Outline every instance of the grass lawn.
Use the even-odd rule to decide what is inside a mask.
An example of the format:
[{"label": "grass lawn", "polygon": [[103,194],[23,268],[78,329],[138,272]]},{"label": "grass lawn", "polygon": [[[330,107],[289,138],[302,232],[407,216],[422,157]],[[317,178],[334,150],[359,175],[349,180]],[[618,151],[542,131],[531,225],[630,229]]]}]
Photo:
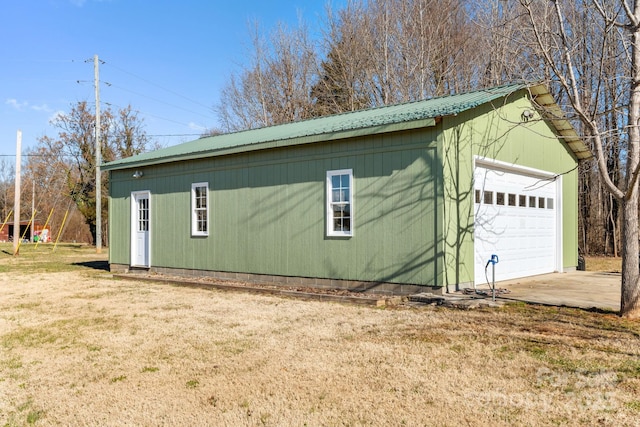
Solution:
[{"label": "grass lawn", "polygon": [[501,308],[467,311],[428,306],[367,307],[180,287],[163,284],[115,280],[104,270],[106,255],[79,245],[25,247],[18,258],[11,256],[11,245],[0,246],[0,426],[47,425],[81,425],[380,426],[464,425],[519,426],[574,425],[637,426],[640,418],[640,323],[605,314],[575,309],[511,304]]},{"label": "grass lawn", "polygon": [[591,256],[585,258],[585,266],[587,271],[593,271],[610,272],[621,273],[622,261],[620,257],[615,257]]}]

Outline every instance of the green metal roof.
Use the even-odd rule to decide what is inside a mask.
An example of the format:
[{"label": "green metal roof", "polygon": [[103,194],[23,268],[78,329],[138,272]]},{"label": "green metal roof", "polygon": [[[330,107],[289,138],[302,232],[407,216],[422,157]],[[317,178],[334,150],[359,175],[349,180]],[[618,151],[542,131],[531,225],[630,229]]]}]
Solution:
[{"label": "green metal roof", "polygon": [[296,122],[204,138],[110,162],[102,166],[104,170],[124,169],[162,163],[209,157],[256,150],[340,139],[351,137],[433,126],[437,117],[457,114],[529,87],[526,83],[519,83],[403,104],[393,105]]}]

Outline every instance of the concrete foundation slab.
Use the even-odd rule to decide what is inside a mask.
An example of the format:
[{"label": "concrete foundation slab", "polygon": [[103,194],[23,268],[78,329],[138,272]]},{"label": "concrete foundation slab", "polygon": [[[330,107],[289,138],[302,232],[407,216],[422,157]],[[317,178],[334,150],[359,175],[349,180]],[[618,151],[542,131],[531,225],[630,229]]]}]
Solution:
[{"label": "concrete foundation slab", "polygon": [[[496,282],[496,288],[507,288],[511,293],[499,295],[500,300],[512,300],[558,306],[566,306],[587,309],[597,308],[595,309],[616,311],[620,311],[621,283],[621,274],[613,273],[582,271],[572,271],[563,273],[554,273],[500,282]],[[485,284],[481,289],[487,289]]]}]

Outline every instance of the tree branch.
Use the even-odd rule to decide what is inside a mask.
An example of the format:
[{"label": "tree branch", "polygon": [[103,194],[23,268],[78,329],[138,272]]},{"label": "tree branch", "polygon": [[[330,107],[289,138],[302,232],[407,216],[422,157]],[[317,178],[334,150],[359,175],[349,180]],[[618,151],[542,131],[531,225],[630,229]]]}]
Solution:
[{"label": "tree branch", "polygon": [[539,27],[530,6],[530,2],[526,0],[521,0],[521,3],[527,12],[538,46],[545,61],[559,81],[568,97],[573,109],[582,123],[588,128],[593,136],[594,146],[596,153],[597,165],[604,183],[607,188],[616,198],[621,199],[625,196],[625,192],[618,188],[609,176],[607,165],[607,160],[604,153],[601,134],[597,122],[590,117],[584,109],[580,100],[578,86],[574,70],[573,59],[569,47],[568,39],[564,23],[564,16],[559,2],[554,1],[556,18],[558,21],[560,32],[559,36],[561,43],[558,47],[567,66],[568,80],[563,74],[554,60],[551,55],[550,49],[543,41]]},{"label": "tree branch", "polygon": [[[609,17],[600,2],[596,0],[592,0],[593,5],[595,6],[599,13],[605,21],[606,24],[624,28],[629,28],[629,24],[620,22],[614,19]],[[635,28],[638,27],[639,23],[628,4],[627,4],[626,0],[624,0],[620,3],[622,3],[624,9],[627,16],[631,22],[631,26]]]}]

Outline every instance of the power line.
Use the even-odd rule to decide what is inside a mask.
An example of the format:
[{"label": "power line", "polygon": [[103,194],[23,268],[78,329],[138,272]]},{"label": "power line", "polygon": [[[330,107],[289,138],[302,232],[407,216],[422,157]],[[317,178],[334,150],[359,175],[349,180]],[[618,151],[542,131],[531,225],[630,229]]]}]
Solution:
[{"label": "power line", "polygon": [[[159,116],[149,113],[148,113],[135,109],[134,112],[147,116],[156,118],[165,121],[181,125],[182,126],[189,126],[189,124],[188,124],[171,119]],[[111,106],[122,109],[125,108],[116,104],[105,102],[106,105]]]},{"label": "power line", "polygon": [[18,63],[23,62],[46,63],[66,63],[81,62],[77,59],[14,59],[8,58],[10,59],[3,58],[0,62],[5,63]]},{"label": "power line", "polygon": [[117,85],[110,83],[104,82],[109,86],[111,86],[119,89],[148,99],[164,104],[171,107],[175,108],[194,114],[207,118],[211,119],[212,117],[211,115],[207,115],[175,105],[159,99],[148,96],[138,92],[133,91]]},{"label": "power line", "polygon": [[[131,93],[138,96],[149,99],[155,102],[163,104],[176,109],[182,110],[186,112],[200,116],[209,120],[215,120],[215,117],[211,114],[203,114],[200,112],[195,111],[143,94],[109,82],[103,81],[107,86],[115,88],[125,92]],[[124,73],[132,76],[175,95],[201,106],[209,110],[211,108],[203,104],[162,86],[107,62],[100,60],[101,65],[102,64],[108,65]],[[143,112],[139,110],[133,110],[138,113],[183,126],[189,126],[188,124],[149,113]],[[103,104],[110,106],[114,106],[118,108],[124,108],[112,103],[106,102]],[[88,81],[77,80],[77,84],[87,83],[91,83]],[[185,135],[189,137],[193,135]]]},{"label": "power line", "polygon": [[170,89],[164,87],[156,83],[152,82],[147,79],[125,70],[121,68],[109,63],[104,64],[112,67],[126,74],[130,75],[143,81],[151,85],[159,88],[182,98],[210,110],[211,107],[201,103],[201,102],[192,99]]}]

